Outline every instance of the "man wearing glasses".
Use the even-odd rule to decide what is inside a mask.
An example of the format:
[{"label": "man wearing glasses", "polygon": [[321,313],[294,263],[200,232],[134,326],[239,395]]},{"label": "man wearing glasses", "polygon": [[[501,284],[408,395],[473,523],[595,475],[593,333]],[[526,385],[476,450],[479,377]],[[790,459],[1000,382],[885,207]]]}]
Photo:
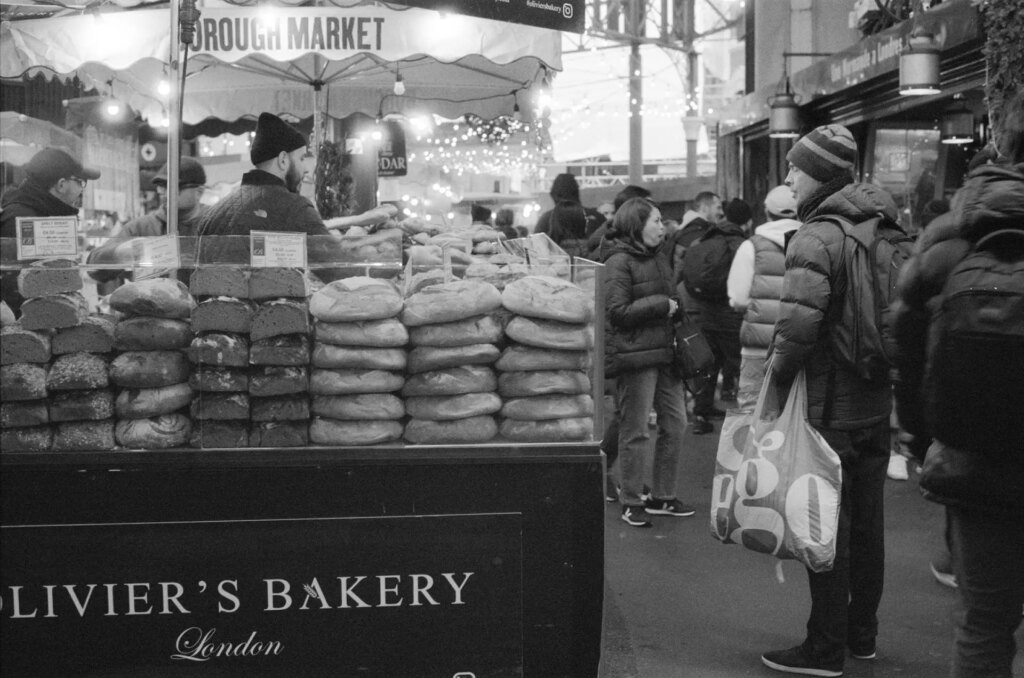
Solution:
[{"label": "man wearing glasses", "polygon": [[[86,167],[66,152],[56,148],[44,148],[34,155],[24,167],[26,178],[19,186],[6,192],[0,205],[0,257],[6,263],[15,262],[17,257],[16,226],[18,217],[62,217],[79,215],[87,182],[101,177],[99,170]],[[17,271],[4,271],[0,283],[0,296],[18,316],[23,299],[17,288]]]}]

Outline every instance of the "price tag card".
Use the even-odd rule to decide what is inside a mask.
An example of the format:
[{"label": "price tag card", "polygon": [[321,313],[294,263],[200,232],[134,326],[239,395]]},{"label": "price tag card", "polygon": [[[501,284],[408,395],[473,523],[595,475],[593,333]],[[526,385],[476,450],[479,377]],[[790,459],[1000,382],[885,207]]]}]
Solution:
[{"label": "price tag card", "polygon": [[133,278],[137,280],[161,276],[174,271],[180,267],[180,255],[178,238],[171,235],[163,236],[139,238],[132,243],[134,256]]},{"label": "price tag card", "polygon": [[77,216],[69,216],[67,217],[16,217],[17,243],[17,260],[23,260],[56,257],[78,257]]},{"label": "price tag card", "polygon": [[307,234],[299,233],[264,231],[250,231],[251,267],[270,267],[307,268]]}]

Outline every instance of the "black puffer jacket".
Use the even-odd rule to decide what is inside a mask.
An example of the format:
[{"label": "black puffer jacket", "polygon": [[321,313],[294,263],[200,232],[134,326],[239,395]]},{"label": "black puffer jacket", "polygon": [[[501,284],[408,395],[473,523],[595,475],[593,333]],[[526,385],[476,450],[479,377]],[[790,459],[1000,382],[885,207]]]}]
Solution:
[{"label": "black puffer jacket", "polygon": [[[894,308],[894,334],[896,339],[898,376],[896,387],[897,410],[901,424],[915,439],[913,450],[921,459],[931,436],[924,410],[927,400],[923,390],[927,365],[928,336],[932,310],[936,308],[949,275],[970,250],[971,244],[989,233],[1002,229],[1024,230],[1024,167],[1024,163],[1014,166],[985,165],[972,172],[964,186],[953,199],[951,212],[938,218],[929,225],[917,243],[915,254],[902,271],[898,290],[899,298]],[[1024,456],[1019,450],[961,450],[938,444],[931,449],[921,484],[930,498],[943,502],[978,506],[988,510],[1001,509],[1024,515]],[[985,422],[964,422],[964,426],[981,425]],[[1006,379],[1020,379],[1020,375],[1008,375]],[[997,457],[997,463],[985,461]]]},{"label": "black puffer jacket", "polygon": [[607,253],[604,259],[606,320],[605,327],[605,373],[609,378],[633,370],[672,364],[673,358],[674,326],[669,314],[669,299],[678,299],[671,285],[672,273],[668,259],[661,250],[654,251],[632,241],[606,240]]},{"label": "black puffer jacket", "polygon": [[[833,298],[832,289],[845,287],[845,270],[842,258],[844,234],[834,222],[822,220],[825,216],[838,215],[856,224],[882,212],[894,220],[897,216],[895,204],[884,190],[869,184],[849,184],[828,196],[807,213],[801,209],[803,224],[794,234],[786,249],[786,267],[780,308],[773,341],[776,373],[782,384],[789,384],[803,367],[806,371],[808,398],[808,420],[812,425],[843,430],[866,428],[887,420],[891,412],[891,390],[889,386],[872,384],[834,361],[831,352],[829,324],[836,321],[842,298]],[[825,422],[827,394],[833,379],[830,418]]]}]

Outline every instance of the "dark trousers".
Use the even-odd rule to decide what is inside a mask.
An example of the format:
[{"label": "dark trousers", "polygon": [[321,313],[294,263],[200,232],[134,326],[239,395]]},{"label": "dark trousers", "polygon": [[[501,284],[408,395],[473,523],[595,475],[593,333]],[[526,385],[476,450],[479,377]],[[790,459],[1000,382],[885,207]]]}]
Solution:
[{"label": "dark trousers", "polygon": [[695,395],[693,413],[702,416],[708,415],[715,406],[715,392],[719,371],[722,375],[722,391],[737,391],[741,362],[741,346],[739,336],[739,326],[722,328],[715,323],[702,321],[700,325],[702,333],[707,340],[715,358],[714,372],[707,386]]},{"label": "dark trousers", "polygon": [[970,510],[951,505],[947,510],[949,544],[958,585],[960,604],[956,617],[955,649],[951,674],[954,678],[1011,678],[1013,662],[1016,650],[1014,634],[1021,622],[1024,602],[1024,527],[1019,517],[1002,516],[990,510]]},{"label": "dark trousers", "polygon": [[872,647],[878,630],[877,610],[882,596],[884,573],[884,487],[889,454],[889,426],[887,421],[869,428],[850,431],[817,428],[841,458],[843,475],[835,563],[831,571],[819,573],[808,571],[812,606],[807,625],[806,650],[824,662],[844,662],[847,647]]}]

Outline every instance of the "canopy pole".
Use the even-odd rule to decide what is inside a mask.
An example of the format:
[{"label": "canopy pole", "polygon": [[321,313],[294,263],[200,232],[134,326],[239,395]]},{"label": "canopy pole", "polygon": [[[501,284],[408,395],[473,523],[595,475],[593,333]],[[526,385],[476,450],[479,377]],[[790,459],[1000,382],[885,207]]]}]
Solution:
[{"label": "canopy pole", "polygon": [[319,55],[314,55],[313,62],[313,73],[315,77],[313,85],[314,89],[313,98],[314,111],[313,112],[313,128],[312,137],[310,141],[312,147],[311,152],[315,156],[319,153],[319,149],[323,139],[325,117],[323,83],[320,77],[321,71],[323,67],[324,58]]},{"label": "canopy pole", "polygon": [[179,13],[179,0],[170,0],[170,23],[169,76],[171,80],[168,117],[169,121],[167,144],[167,231],[169,235],[178,235],[178,186],[181,138],[181,118],[180,109],[182,81],[180,76]]}]

